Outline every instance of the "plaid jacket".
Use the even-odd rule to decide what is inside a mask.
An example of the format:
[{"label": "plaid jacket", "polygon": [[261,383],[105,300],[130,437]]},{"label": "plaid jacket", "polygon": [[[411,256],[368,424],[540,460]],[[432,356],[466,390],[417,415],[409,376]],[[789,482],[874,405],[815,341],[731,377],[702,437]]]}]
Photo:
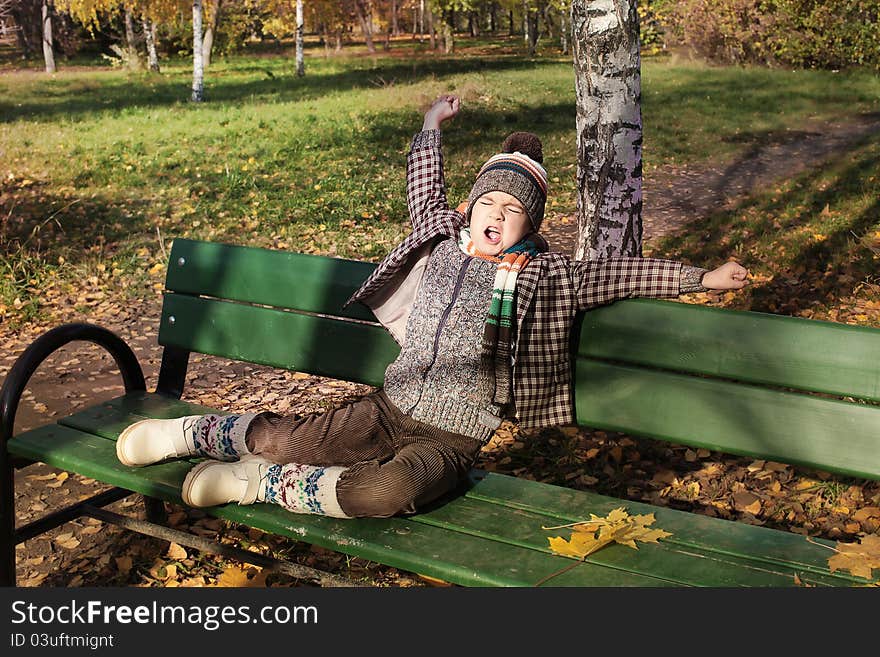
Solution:
[{"label": "plaid jacket", "polygon": [[[517,332],[513,372],[513,408],[507,412],[524,430],[574,422],[570,331],[577,313],[627,297],[677,297],[680,293],[706,290],[700,283],[704,269],[669,260],[631,257],[617,257],[591,261],[573,261],[562,253],[548,252],[535,257],[518,277],[516,294]],[[408,276],[413,276],[415,255],[425,258],[435,243],[447,238],[457,238],[459,229],[465,225],[464,214],[448,207],[443,171],[440,130],[418,132],[413,139],[407,161],[407,199],[413,230],[379,265],[345,305],[359,301],[374,309],[389,293],[403,287],[411,290],[402,303],[411,305],[417,286],[403,283]],[[404,340],[400,328],[409,313],[405,308],[403,316],[395,314],[397,330],[391,332],[400,344]]]}]

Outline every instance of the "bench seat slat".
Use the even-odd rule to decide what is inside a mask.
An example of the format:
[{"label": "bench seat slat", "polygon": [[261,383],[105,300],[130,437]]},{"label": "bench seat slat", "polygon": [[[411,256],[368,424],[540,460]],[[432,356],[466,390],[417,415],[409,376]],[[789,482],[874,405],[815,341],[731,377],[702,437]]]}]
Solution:
[{"label": "bench seat slat", "polygon": [[[796,586],[795,573],[805,583],[821,585],[850,585],[847,579],[829,576],[827,572],[811,572],[785,563],[772,563],[750,555],[745,544],[738,547],[744,552],[739,555],[681,545],[665,540],[658,544],[640,543],[637,550],[621,545],[610,545],[589,556],[590,562],[639,574],[648,574],[689,586],[727,587],[732,586]],[[569,530],[546,531],[540,527],[555,525],[550,515],[526,509],[515,509],[501,499],[492,504],[480,496],[478,483],[473,496],[456,499],[438,508],[412,517],[415,521],[504,542],[552,554],[547,538],[553,536],[569,537]],[[579,508],[584,508],[585,500],[579,498]],[[582,519],[589,519],[590,508]]]},{"label": "bench seat slat", "polygon": [[[634,561],[628,547],[614,559],[623,559],[623,566],[608,555],[594,555],[593,561],[624,570],[637,568],[682,584],[726,586],[738,581],[751,581],[757,585],[793,585],[796,572],[803,582],[838,585],[858,580],[841,573],[830,575],[827,570],[828,549],[808,543],[802,536],[603,496],[490,473],[476,473],[474,486],[466,492],[466,500],[457,500],[410,518],[414,522],[433,524],[464,533],[491,536],[494,540],[549,553],[546,537],[552,535],[540,529],[541,525],[556,525],[589,518],[589,514],[605,515],[612,509],[625,504],[632,514],[653,512],[658,516],[657,526],[673,533],[661,546],[645,545],[639,556],[659,554],[650,562]],[[84,410],[63,420],[66,425],[113,440],[127,424],[143,417],[168,417],[203,412],[205,408],[167,397],[146,393],[132,393]],[[681,559],[695,561],[684,569]],[[708,571],[704,565],[716,564]]]},{"label": "bench seat slat", "polygon": [[371,312],[361,304],[354,304],[343,312],[342,307],[347,300],[376,267],[373,263],[284,251],[175,238],[166,275],[166,288],[173,291],[323,314],[336,315],[369,321],[376,321]]},{"label": "bench seat slat", "polygon": [[821,538],[811,538],[812,544],[803,536],[786,531],[704,516],[699,514],[604,496],[586,491],[548,486],[542,483],[486,473],[478,484],[467,495],[547,515],[544,525],[552,526],[587,520],[592,513],[603,518],[612,510],[623,506],[631,515],[655,513],[655,526],[673,534],[662,542],[686,551],[690,549],[726,555],[755,562],[757,567],[778,568],[792,568],[803,580],[806,573],[826,577],[827,581],[863,583],[861,579],[840,570],[830,575],[827,561],[834,543]]},{"label": "bench seat slat", "polygon": [[400,353],[398,345],[382,327],[235,303],[175,294],[165,296],[159,335],[159,344],[178,347],[192,351],[373,385],[382,385],[386,366]]},{"label": "bench seat slat", "polygon": [[627,363],[837,395],[880,401],[880,370],[875,366],[880,360],[880,329],[749,311],[737,311],[656,299],[627,299],[584,313],[577,351],[579,357],[616,360]]},{"label": "bench seat slat", "polygon": [[880,408],[870,404],[851,403],[819,397],[597,361],[578,359],[576,366],[575,395],[577,422],[586,426],[657,438],[676,443],[810,467],[855,477],[880,478]]},{"label": "bench seat slat", "polygon": [[[459,584],[481,586],[531,586],[568,564],[563,559],[534,550],[412,521],[406,518],[345,520],[309,515],[292,514],[274,505],[241,506],[232,504],[207,510],[213,515],[296,540],[302,540],[352,555]],[[182,481],[193,462],[172,461],[143,468],[128,468],[116,460],[114,441],[60,425],[50,425],[17,436],[9,442],[11,453],[96,479],[117,486],[179,504]],[[664,579],[636,574],[585,562],[563,576],[553,579],[554,585],[593,586],[668,586],[672,584]]]}]

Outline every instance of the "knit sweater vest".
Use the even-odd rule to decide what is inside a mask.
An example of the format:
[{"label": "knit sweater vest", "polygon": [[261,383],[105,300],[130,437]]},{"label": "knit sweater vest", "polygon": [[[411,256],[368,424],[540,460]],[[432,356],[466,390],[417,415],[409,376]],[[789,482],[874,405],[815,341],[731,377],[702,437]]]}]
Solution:
[{"label": "knit sweater vest", "polygon": [[441,241],[432,253],[407,322],[405,341],[398,357],[385,371],[384,390],[393,403],[410,417],[447,431],[462,434],[483,442],[492,437],[495,427],[485,422],[485,412],[492,402],[493,389],[491,379],[480,367],[483,334],[497,268],[496,263],[463,254],[454,238]]}]

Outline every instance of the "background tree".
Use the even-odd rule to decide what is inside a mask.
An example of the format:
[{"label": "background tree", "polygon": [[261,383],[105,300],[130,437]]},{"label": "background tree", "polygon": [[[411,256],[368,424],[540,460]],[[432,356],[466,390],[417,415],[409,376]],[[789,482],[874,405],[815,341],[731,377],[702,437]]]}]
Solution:
[{"label": "background tree", "polygon": [[52,8],[49,0],[42,0],[41,11],[42,35],[42,47],[45,64],[45,69],[47,73],[55,73],[56,69],[53,48],[52,22],[51,18],[52,12]]},{"label": "background tree", "polygon": [[202,48],[203,66],[206,68],[210,67],[212,56],[213,47],[220,20],[223,0],[215,0],[206,3],[206,11],[207,19],[204,25],[204,34],[202,42]]},{"label": "background tree", "polygon": [[642,134],[639,35],[638,17],[634,0],[572,0],[572,43],[577,103],[576,128],[578,199],[578,238],[575,255],[577,259],[593,259],[612,256],[642,256]]},{"label": "background tree", "polygon": [[202,25],[203,9],[202,0],[193,0],[192,4],[193,28],[193,79],[191,100],[194,102],[202,102],[204,99],[204,70],[202,52],[202,42],[203,38],[202,29]]},{"label": "background tree", "polygon": [[361,28],[367,48],[370,53],[375,53],[375,46],[373,40],[372,22],[373,20],[373,4],[371,0],[353,0],[353,9]]}]

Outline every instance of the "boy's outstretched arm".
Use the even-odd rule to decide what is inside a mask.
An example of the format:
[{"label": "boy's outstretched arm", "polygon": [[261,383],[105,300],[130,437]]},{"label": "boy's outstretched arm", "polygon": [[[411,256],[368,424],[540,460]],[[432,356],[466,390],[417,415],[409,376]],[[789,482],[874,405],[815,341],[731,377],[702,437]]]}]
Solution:
[{"label": "boy's outstretched arm", "polygon": [[456,96],[445,94],[437,98],[424,115],[423,129],[413,137],[407,160],[407,201],[410,218],[414,228],[440,212],[452,212],[448,206],[443,168],[440,125],[460,112],[460,99]]},{"label": "boy's outstretched arm", "polygon": [[748,270],[732,260],[711,271],[697,267],[693,267],[677,261],[651,258],[627,257],[614,257],[605,259],[572,262],[572,273],[577,289],[578,310],[585,310],[610,303],[616,300],[631,297],[647,297],[654,298],[675,297],[685,293],[709,290],[740,289],[748,284]]}]

